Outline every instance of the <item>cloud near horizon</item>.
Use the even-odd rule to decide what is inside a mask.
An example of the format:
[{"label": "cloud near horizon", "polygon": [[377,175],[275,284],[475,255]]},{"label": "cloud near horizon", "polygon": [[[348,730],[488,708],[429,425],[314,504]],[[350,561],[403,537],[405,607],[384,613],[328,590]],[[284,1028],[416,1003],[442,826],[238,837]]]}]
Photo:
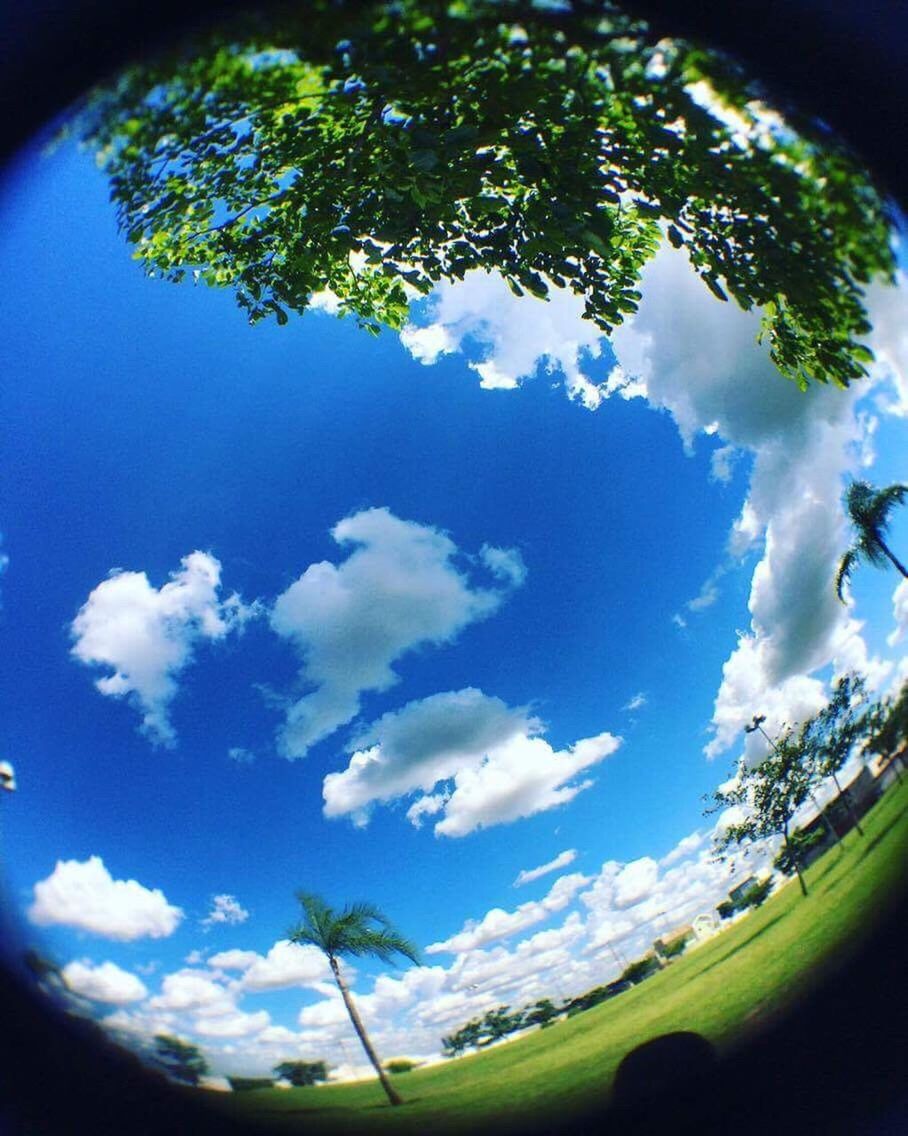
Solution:
[{"label": "cloud near horizon", "polygon": [[271,617],[272,629],[292,644],[301,657],[301,680],[315,688],[291,705],[279,736],[279,747],[286,757],[297,758],[358,715],[362,693],[386,691],[399,680],[392,666],[403,655],[420,647],[450,643],[471,623],[490,617],[526,575],[519,551],[483,545],[479,560],[493,579],[490,587],[473,582],[468,562],[455,543],[438,528],[398,518],[387,508],[370,508],[343,519],[330,532],[336,543],[353,549],[339,565],[324,561],[313,564],[275,601]]}]

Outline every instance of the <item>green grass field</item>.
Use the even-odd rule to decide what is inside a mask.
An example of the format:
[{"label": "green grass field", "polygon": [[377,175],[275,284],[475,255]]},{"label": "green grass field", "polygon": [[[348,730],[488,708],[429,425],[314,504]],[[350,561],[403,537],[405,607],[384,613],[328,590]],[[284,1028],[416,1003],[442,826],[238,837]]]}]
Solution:
[{"label": "green grass field", "polygon": [[822,978],[830,964],[860,944],[888,900],[892,901],[903,884],[903,867],[908,839],[908,781],[894,785],[866,817],[864,838],[853,832],[846,837],[843,852],[834,847],[806,871],[810,895],[803,899],[796,882],[787,884],[759,909],[633,989],[593,1009],[502,1046],[394,1078],[406,1105],[391,1109],[377,1081],[290,1090],[262,1090],[216,1097],[216,1106],[242,1118],[271,1122],[282,1130],[311,1127],[356,1131],[483,1130],[495,1123],[519,1124],[522,1118],[536,1123],[603,1100],[621,1059],[642,1042],[673,1030],[696,1030],[724,1051],[788,1006]]}]

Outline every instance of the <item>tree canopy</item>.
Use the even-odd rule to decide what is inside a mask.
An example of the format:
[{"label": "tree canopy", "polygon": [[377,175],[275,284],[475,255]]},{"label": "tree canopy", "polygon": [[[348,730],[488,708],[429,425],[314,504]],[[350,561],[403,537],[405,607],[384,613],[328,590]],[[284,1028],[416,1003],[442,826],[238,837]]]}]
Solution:
[{"label": "tree canopy", "polygon": [[155,1036],[155,1061],[168,1075],[177,1080],[192,1085],[198,1085],[200,1078],[209,1073],[209,1066],[200,1049],[195,1045],[172,1036],[163,1034]]},{"label": "tree canopy", "polygon": [[789,731],[772,743],[770,753],[755,766],[741,765],[734,781],[714,791],[708,813],[723,809],[735,809],[738,815],[722,829],[716,839],[716,850],[720,855],[730,848],[781,835],[797,874],[802,892],[806,896],[807,890],[801,869],[798,849],[793,841],[790,827],[793,816],[809,797],[816,774],[810,755],[810,745],[803,731],[799,734]]},{"label": "tree canopy", "polygon": [[328,292],[369,331],[404,325],[411,298],[478,268],[499,272],[515,292],[545,297],[553,285],[583,296],[586,316],[607,334],[638,306],[640,272],[664,238],[686,251],[692,266],[717,296],[760,311],[772,358],[783,374],[805,386],[812,380],[848,385],[873,357],[861,340],[869,330],[862,290],[873,277],[892,277],[888,209],[854,159],[828,136],[790,114],[784,119],[767,110],[759,89],[728,58],[683,41],[660,39],[657,31],[608,2],[534,5],[524,0],[371,0],[367,3],[315,1],[240,18],[129,68],[85,99],[74,128],[107,172],[119,224],[148,274],[232,288],[251,322],[305,310],[316,294]]}]

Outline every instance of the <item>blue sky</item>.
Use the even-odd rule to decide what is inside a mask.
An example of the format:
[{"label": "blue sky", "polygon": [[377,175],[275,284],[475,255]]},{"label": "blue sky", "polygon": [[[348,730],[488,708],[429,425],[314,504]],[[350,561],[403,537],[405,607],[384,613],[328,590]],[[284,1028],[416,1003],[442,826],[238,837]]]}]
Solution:
[{"label": "blue sky", "polygon": [[[2,755],[15,762],[21,789],[3,802],[3,860],[23,939],[53,953],[94,1015],[136,1035],[167,1029],[202,1043],[217,1070],[258,1069],[295,1054],[361,1063],[320,960],[280,942],[295,918],[294,889],[314,890],[336,905],[365,897],[427,951],[423,965],[396,972],[362,963],[351,974],[383,1055],[433,1053],[441,1035],[490,1005],[579,991],[615,973],[609,941],[632,957],[656,932],[705,908],[728,887],[727,870],[712,864],[701,798],[727,776],[745,746],[741,726],[760,710],[774,730],[819,708],[830,675],[858,665],[881,692],[904,680],[908,594],[894,575],[860,570],[849,609],[831,595],[830,574],[847,541],[839,500],[848,476],[903,480],[908,395],[905,290],[873,290],[875,374],[858,392],[795,391],[754,344],[754,318],[715,301],[669,248],[646,270],[640,314],[604,344],[568,297],[516,300],[498,280],[477,274],[417,305],[406,333],[371,338],[330,314],[331,300],[286,327],[248,327],[228,294],[145,279],[116,230],[104,180],[87,156],[65,146],[49,156],[27,153],[3,186],[0,487]],[[908,548],[905,516],[893,525],[893,545]]]}]

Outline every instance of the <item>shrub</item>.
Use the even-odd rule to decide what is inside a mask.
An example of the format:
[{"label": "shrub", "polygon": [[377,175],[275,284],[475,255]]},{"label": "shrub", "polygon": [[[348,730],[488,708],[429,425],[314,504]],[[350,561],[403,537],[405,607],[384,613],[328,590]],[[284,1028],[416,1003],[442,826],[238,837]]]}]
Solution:
[{"label": "shrub", "polygon": [[236,1092],[272,1088],[274,1084],[274,1079],[265,1077],[261,1078],[245,1077],[228,1077],[227,1079],[232,1089]]}]

